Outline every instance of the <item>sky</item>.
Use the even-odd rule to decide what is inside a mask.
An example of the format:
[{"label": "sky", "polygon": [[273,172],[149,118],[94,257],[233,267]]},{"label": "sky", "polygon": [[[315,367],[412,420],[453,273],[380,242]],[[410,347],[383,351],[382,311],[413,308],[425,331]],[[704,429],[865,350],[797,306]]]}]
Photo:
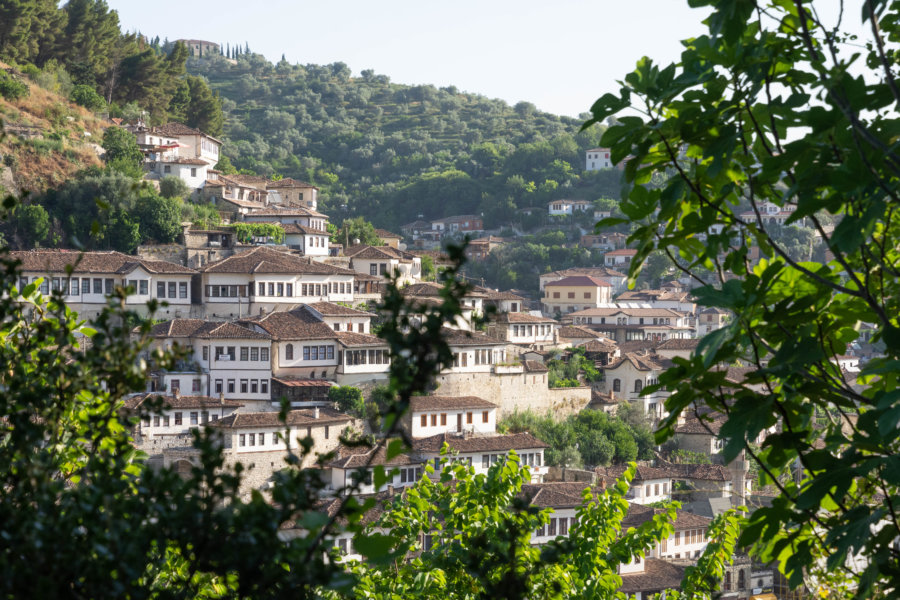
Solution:
[{"label": "sky", "polygon": [[122,28],[154,37],[202,39],[220,43],[249,43],[250,49],[278,62],[283,54],[290,63],[311,64],[347,63],[355,75],[368,68],[396,83],[448,86],[509,102],[529,101],[546,112],[575,117],[587,110],[602,93],[618,91],[617,82],[645,55],[665,64],[677,60],[681,47],[678,40],[702,34],[705,12],[688,8],[686,0],[456,0],[452,2],[384,0],[378,2],[350,0],[222,0],[202,2],[191,0],[158,0],[151,2],[108,0],[110,7],[118,11]]}]

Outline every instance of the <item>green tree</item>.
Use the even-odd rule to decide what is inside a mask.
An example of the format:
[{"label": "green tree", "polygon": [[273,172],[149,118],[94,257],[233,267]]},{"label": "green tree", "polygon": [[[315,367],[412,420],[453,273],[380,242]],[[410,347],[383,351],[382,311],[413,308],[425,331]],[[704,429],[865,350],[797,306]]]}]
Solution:
[{"label": "green tree", "polygon": [[362,392],[358,388],[351,386],[332,386],[328,392],[328,397],[330,401],[334,402],[338,410],[347,414],[360,418],[366,418],[366,407]]},{"label": "green tree", "polygon": [[373,225],[362,217],[354,217],[356,218],[346,219],[336,233],[332,236],[331,243],[339,243],[343,244],[347,242],[351,245],[358,243],[376,246],[382,245],[382,241],[378,236]]},{"label": "green tree", "polygon": [[[602,136],[616,163],[632,154],[624,173],[632,189],[620,205],[639,249],[630,274],[636,277],[644,260],[657,249],[679,259],[672,263],[699,284],[693,291],[700,305],[721,307],[735,316],[727,326],[705,337],[690,360],[680,360],[659,379],[672,393],[657,441],[671,437],[678,418],[689,407],[704,406],[727,416],[721,432],[727,462],[744,452],[778,493],[770,508],[755,510],[740,539],[763,561],[775,561],[794,586],[805,582],[822,593],[848,593],[859,598],[895,596],[899,564],[895,543],[900,535],[900,471],[894,468],[900,436],[900,400],[895,369],[900,351],[900,270],[900,218],[894,208],[900,195],[900,154],[895,143],[900,101],[893,58],[898,51],[898,2],[857,2],[851,13],[862,16],[868,38],[865,46],[822,17],[814,2],[705,1],[708,33],[686,41],[680,63],[662,66],[643,58],[617,94],[606,94],[593,106],[590,126],[635,105],[639,112],[620,117]],[[791,213],[786,224],[813,227],[829,253],[817,261],[797,260],[766,213],[770,209]],[[865,363],[860,374],[843,372],[837,358],[861,342],[860,323],[868,323],[884,354]],[[746,376],[734,382],[717,365],[746,367]],[[769,427],[778,427],[757,450],[750,443]],[[649,185],[660,172],[671,175],[660,185]],[[751,261],[751,247],[760,251],[761,262]],[[818,414],[836,415],[820,421]]]},{"label": "green tree", "polygon": [[98,94],[94,88],[88,85],[81,84],[74,86],[70,96],[70,100],[79,105],[93,111],[97,111],[106,107],[106,103],[102,97]]},{"label": "green tree", "polygon": [[135,178],[142,176],[143,155],[138,146],[135,136],[126,130],[119,127],[112,126],[107,128],[104,133],[101,145],[106,152],[105,159],[108,165],[115,170]]},{"label": "green tree", "polygon": [[182,203],[180,199],[164,197],[148,191],[142,195],[133,213],[139,227],[140,236],[143,241],[151,240],[163,244],[173,243],[177,241],[181,232]]},{"label": "green tree", "polygon": [[224,117],[218,96],[212,92],[205,81],[199,76],[187,75],[180,83],[169,105],[169,115],[171,119],[179,121],[213,136],[219,136],[223,134]]},{"label": "green tree", "polygon": [[16,223],[19,233],[23,235],[26,244],[32,246],[37,246],[47,238],[50,228],[50,219],[48,213],[42,206],[33,204],[18,207],[16,214]]},{"label": "green tree", "polygon": [[421,271],[422,279],[426,281],[433,281],[436,276],[436,271],[433,259],[427,255],[421,256]]},{"label": "green tree", "polygon": [[166,198],[174,198],[185,199],[189,196],[191,192],[184,180],[176,176],[170,175],[162,178],[159,182],[159,186],[160,194]]}]

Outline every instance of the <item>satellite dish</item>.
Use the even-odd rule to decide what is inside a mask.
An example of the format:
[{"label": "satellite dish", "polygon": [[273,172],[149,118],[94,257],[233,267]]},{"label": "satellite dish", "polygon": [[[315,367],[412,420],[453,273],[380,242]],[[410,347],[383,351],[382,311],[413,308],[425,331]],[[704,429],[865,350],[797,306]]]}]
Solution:
[{"label": "satellite dish", "polygon": [[359,245],[361,242],[362,241],[358,238],[354,238],[353,243],[354,241],[354,245]]}]

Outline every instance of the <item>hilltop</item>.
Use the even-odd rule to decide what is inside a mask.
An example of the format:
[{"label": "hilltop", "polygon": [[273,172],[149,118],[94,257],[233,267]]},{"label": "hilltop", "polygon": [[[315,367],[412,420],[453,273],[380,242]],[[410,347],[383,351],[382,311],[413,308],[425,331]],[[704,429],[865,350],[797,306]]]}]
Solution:
[{"label": "hilltop", "polygon": [[621,188],[618,172],[583,172],[585,151],[600,144],[601,125],[580,133],[582,121],[541,112],[525,101],[510,107],[506,102],[460,91],[453,87],[413,86],[392,83],[387,76],[364,71],[356,78],[346,64],[312,65],[272,64],[258,54],[245,54],[232,61],[220,56],[187,59],[187,72],[205,77],[212,89],[220,95],[226,118],[224,153],[236,167],[262,175],[277,174],[313,182],[322,188],[323,208],[338,218],[361,215],[384,227],[393,228],[422,214],[425,219],[465,213],[483,214],[488,228],[516,222],[519,209],[540,206],[555,198],[595,199],[602,196],[617,197]]},{"label": "hilltop", "polygon": [[14,101],[0,97],[0,118],[3,122],[5,135],[0,140],[0,186],[7,192],[18,193],[24,191],[39,193],[59,185],[84,168],[101,164],[97,154],[102,152],[99,145],[106,124],[89,110],[74,104],[53,90],[53,82],[46,78],[42,81],[52,89],[43,87],[1,61],[0,68],[9,76],[27,86],[27,95]]}]

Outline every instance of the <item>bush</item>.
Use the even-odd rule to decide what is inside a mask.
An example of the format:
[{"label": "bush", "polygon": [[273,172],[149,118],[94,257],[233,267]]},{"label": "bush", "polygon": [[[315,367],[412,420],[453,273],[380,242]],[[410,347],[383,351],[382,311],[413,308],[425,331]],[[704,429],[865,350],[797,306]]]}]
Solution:
[{"label": "bush", "polygon": [[71,101],[92,111],[96,111],[101,110],[106,107],[106,102],[96,91],[92,86],[80,84],[74,87],[69,97]]},{"label": "bush", "polygon": [[338,410],[345,413],[358,418],[366,418],[366,409],[364,399],[361,391],[357,388],[350,386],[334,386],[329,389],[328,396],[330,401],[334,402]]},{"label": "bush", "polygon": [[180,177],[170,175],[164,177],[160,180],[159,187],[160,194],[164,197],[169,198],[177,198],[184,199],[190,194],[190,190],[185,182]]},{"label": "bush", "polygon": [[0,96],[8,100],[14,101],[29,96],[30,90],[26,84],[13,78],[5,72],[0,72]]}]

